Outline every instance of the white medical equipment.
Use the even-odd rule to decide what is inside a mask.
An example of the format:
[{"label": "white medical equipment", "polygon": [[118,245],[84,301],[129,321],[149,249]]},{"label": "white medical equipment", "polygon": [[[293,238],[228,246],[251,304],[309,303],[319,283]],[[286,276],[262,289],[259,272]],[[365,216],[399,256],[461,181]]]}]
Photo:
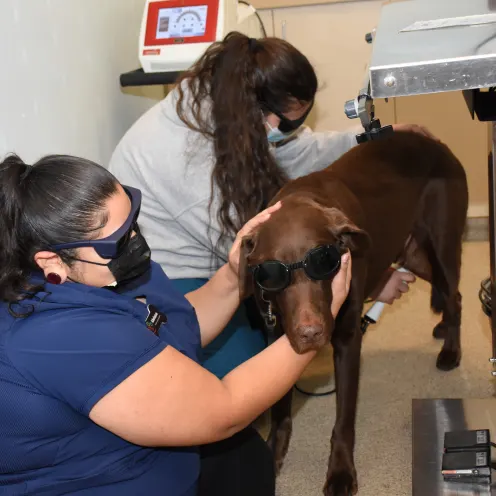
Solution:
[{"label": "white medical equipment", "polygon": [[[385,307],[385,303],[381,302],[375,302],[372,306],[362,318],[361,329],[364,334],[369,324],[373,324],[377,323]],[[402,267],[399,267],[396,270],[399,272],[408,273],[410,272]]]},{"label": "white medical equipment", "polygon": [[139,45],[139,59],[145,73],[183,71],[189,68],[204,52],[213,42],[222,40],[230,31],[238,31],[254,38],[261,38],[263,31],[263,27],[253,7],[245,2],[238,2],[238,0],[147,0],[141,26]]}]

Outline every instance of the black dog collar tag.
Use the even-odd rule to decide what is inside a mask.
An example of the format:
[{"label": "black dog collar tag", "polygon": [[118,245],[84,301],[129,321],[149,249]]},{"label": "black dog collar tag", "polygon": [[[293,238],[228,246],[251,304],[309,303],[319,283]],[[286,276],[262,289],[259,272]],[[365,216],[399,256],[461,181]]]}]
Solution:
[{"label": "black dog collar tag", "polygon": [[158,335],[158,332],[162,324],[167,323],[167,316],[158,311],[156,307],[152,305],[147,306],[148,311],[148,315],[145,321],[146,327],[156,335]]}]

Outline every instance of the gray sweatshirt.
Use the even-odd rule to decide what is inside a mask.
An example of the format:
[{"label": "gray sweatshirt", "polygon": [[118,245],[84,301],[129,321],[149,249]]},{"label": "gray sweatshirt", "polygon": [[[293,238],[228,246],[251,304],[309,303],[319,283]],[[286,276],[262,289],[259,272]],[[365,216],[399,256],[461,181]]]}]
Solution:
[{"label": "gray sweatshirt", "polygon": [[[211,175],[215,161],[212,142],[197,132],[190,130],[179,118],[176,112],[177,91],[172,91],[161,101],[144,114],[126,133],[116,148],[110,161],[109,169],[122,184],[136,187],[142,191],[143,197],[139,223],[141,230],[151,248],[153,260],[159,263],[170,278],[209,278],[219,264],[226,261],[232,240],[222,247],[217,246],[220,230],[216,216],[216,203],[214,199],[213,210],[209,210],[211,190]],[[292,141],[273,149],[277,162],[286,172],[291,179],[327,167],[356,144],[355,132],[313,132],[304,126]]]}]

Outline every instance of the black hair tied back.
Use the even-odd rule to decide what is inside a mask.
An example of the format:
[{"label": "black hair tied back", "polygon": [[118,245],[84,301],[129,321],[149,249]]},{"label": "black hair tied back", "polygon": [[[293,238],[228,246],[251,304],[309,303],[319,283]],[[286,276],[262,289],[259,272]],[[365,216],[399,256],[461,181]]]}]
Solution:
[{"label": "black hair tied back", "polygon": [[[35,261],[35,256],[38,252],[48,250],[51,245],[87,239],[93,234],[101,216],[106,210],[106,200],[117,192],[117,182],[113,175],[104,168],[88,160],[64,155],[53,155],[44,157],[32,166],[25,163],[16,155],[9,155],[0,164],[0,301],[7,302],[13,316],[12,304],[30,297],[41,288],[30,283],[32,273],[40,270]],[[59,255],[63,262],[70,266],[72,253],[62,251]]]},{"label": "black hair tied back", "polygon": [[24,167],[24,171],[20,176],[20,186],[22,186],[22,185],[33,169],[33,166],[25,163],[23,163]]},{"label": "black hair tied back", "polygon": [[17,155],[9,155],[0,165],[0,206],[1,210],[0,221],[0,294],[3,299],[14,300],[23,279],[23,272],[21,268],[18,236],[22,206],[21,184],[29,172],[29,168]]}]

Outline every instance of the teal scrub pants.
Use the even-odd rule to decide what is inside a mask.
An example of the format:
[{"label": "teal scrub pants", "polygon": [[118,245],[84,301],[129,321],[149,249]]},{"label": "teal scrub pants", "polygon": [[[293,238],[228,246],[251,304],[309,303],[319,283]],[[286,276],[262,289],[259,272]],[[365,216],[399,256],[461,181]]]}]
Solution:
[{"label": "teal scrub pants", "polygon": [[[233,369],[250,358],[262,351],[266,346],[265,338],[261,330],[253,329],[250,324],[247,315],[245,305],[241,304],[225,328],[220,335],[202,350],[202,357],[201,362],[204,367],[218,377],[221,378]],[[172,279],[171,281],[174,285],[183,295],[199,288],[205,284],[208,279],[192,278],[190,279]]]}]

